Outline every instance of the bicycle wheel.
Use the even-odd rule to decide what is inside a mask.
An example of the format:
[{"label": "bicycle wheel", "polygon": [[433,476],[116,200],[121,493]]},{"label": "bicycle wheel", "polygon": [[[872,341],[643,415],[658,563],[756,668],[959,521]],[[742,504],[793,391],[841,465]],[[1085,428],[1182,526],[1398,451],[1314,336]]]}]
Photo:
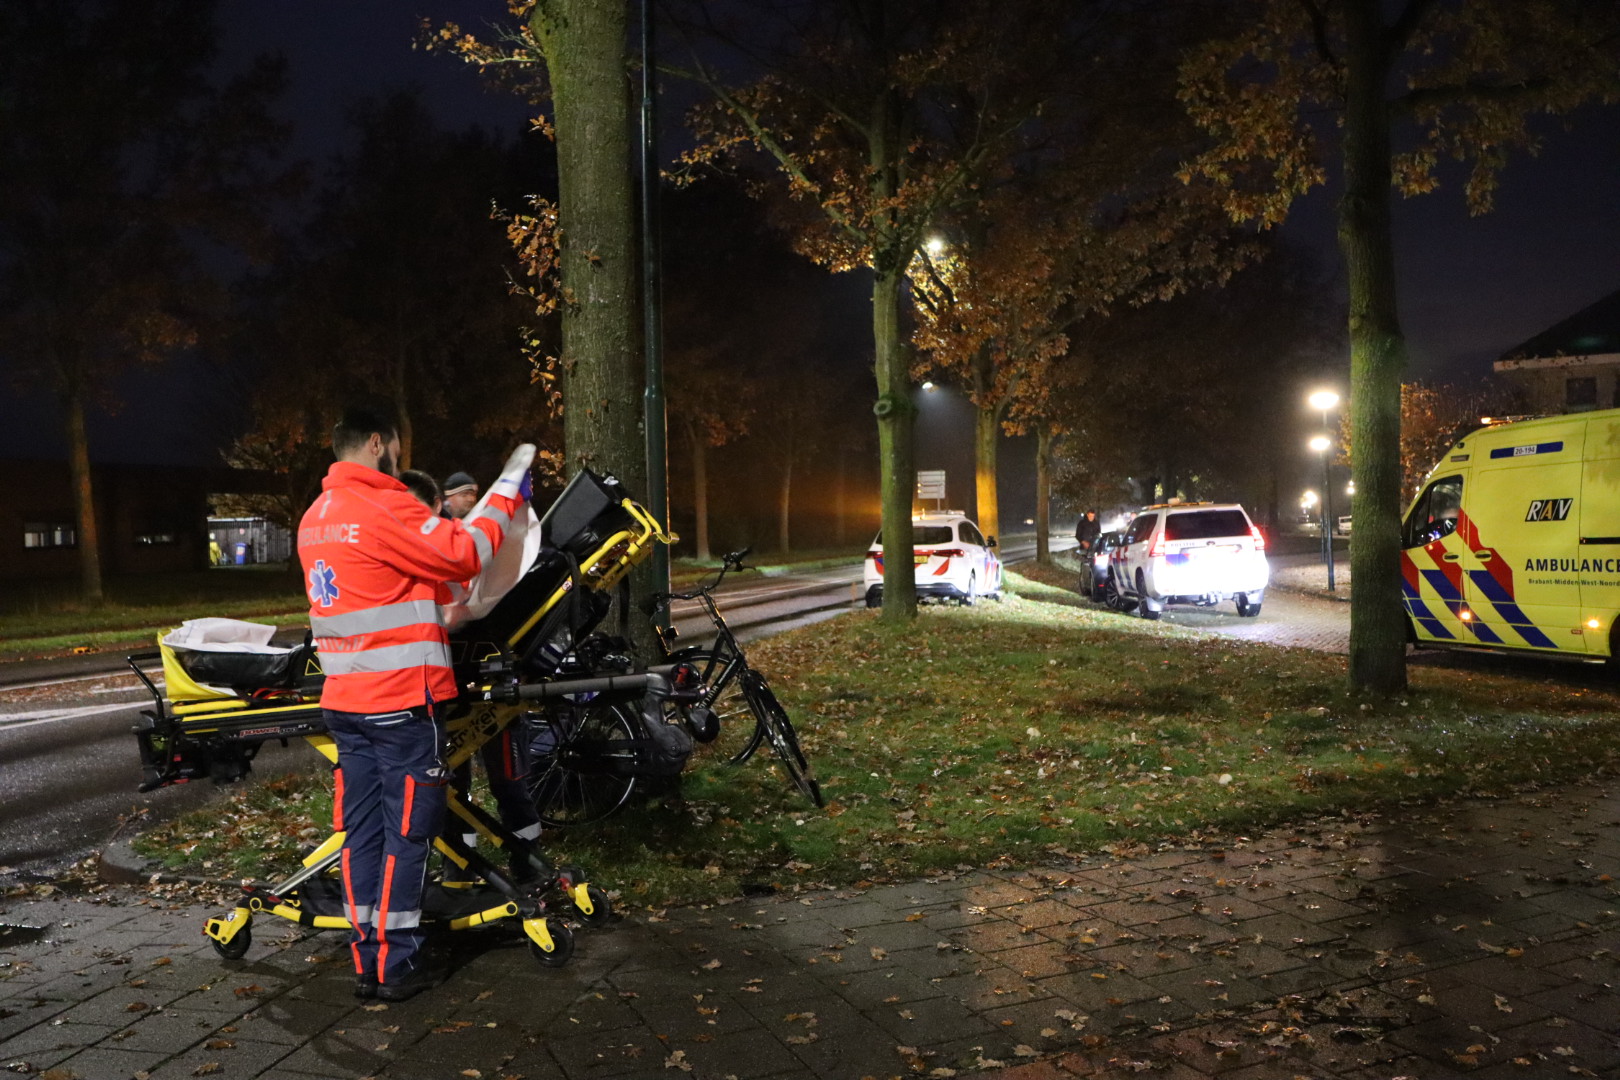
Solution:
[{"label": "bicycle wheel", "polygon": [[796,788],[818,808],[824,806],[824,801],[811,767],[801,749],[795,732],[787,714],[769,687],[763,675],[749,668],[741,675],[742,690],[776,756]]},{"label": "bicycle wheel", "polygon": [[586,824],[607,817],[624,805],[636,787],[642,754],[639,720],[626,705],[563,705],[546,713],[544,720],[532,727],[529,736],[530,764],[526,783],[542,824],[552,827]]},{"label": "bicycle wheel", "polygon": [[[726,676],[726,669],[730,657],[710,648],[693,648],[680,651],[671,657],[672,661],[689,663],[699,671],[705,685],[713,692],[716,680],[724,680],[710,706],[719,722],[719,734],[710,744],[697,743],[696,752],[708,760],[738,765],[749,759],[764,741],[765,732],[743,692],[741,676],[745,669],[741,662]],[[665,708],[678,713],[684,712],[684,707],[670,702]]]}]

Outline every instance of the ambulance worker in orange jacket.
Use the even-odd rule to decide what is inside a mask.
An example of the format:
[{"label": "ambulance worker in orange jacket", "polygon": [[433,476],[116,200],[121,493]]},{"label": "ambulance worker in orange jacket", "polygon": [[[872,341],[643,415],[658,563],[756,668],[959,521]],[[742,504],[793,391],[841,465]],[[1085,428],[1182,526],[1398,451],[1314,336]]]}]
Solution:
[{"label": "ambulance worker in orange jacket", "polygon": [[345,412],[332,433],[335,462],[298,529],[298,548],[311,604],[311,627],[326,676],[322,697],[323,717],[339,751],[333,827],[346,833],[341,863],[359,997],[403,1002],[432,984],[421,957],[421,900],[429,851],[444,822],[447,774],[442,761],[441,708],[457,694],[444,627],[435,600],[438,583],[464,581],[476,575],[499,547],[512,516],[529,497],[531,447],[520,447],[495,483],[483,514],[465,522],[440,518],[417,500],[397,477],[400,446],[395,420],[381,409],[358,407]]}]

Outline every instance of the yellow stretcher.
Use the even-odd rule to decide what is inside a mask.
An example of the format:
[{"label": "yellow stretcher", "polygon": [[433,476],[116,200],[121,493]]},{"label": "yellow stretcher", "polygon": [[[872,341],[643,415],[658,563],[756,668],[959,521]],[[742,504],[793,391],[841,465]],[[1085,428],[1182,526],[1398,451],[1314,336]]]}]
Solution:
[{"label": "yellow stretcher", "polygon": [[[452,635],[452,655],[462,692],[446,720],[446,764],[452,771],[524,714],[524,703],[589,694],[606,701],[666,695],[671,691],[667,669],[606,675],[563,668],[564,661],[605,616],[612,603],[612,590],[660,544],[674,539],[612,479],[582,470],[541,521],[542,554],[489,614]],[[142,792],[206,777],[220,784],[245,777],[261,745],[300,737],[334,765],[338,754],[321,716],[319,659],[310,641],[266,666],[264,655],[227,656],[189,657],[159,639],[159,649],[130,656],[130,666],[154,696],[136,731],[143,769]],[[599,925],[610,916],[609,899],[576,868],[553,866],[534,843],[515,835],[452,787],[445,830],[433,846],[470,881],[430,885],[424,900],[424,916],[457,931],[517,917],[538,962],[560,967],[574,950],[570,920]],[[338,830],[306,856],[296,873],[272,885],[247,885],[233,911],[207,921],[204,930],[219,955],[234,960],[247,953],[255,914],[269,914],[318,929],[349,929],[337,869],[345,834]],[[529,874],[508,874],[462,840],[471,833],[510,857]],[[161,691],[141,668],[160,659],[165,683]]]}]

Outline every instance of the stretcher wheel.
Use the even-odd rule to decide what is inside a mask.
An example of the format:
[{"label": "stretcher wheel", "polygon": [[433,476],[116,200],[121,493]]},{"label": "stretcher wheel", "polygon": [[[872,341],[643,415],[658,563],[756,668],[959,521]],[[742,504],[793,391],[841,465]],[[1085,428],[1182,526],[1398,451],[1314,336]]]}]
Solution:
[{"label": "stretcher wheel", "polygon": [[546,929],[552,940],[555,947],[553,951],[547,952],[540,948],[532,939],[528,940],[529,950],[536,961],[542,966],[554,968],[563,966],[568,962],[574,951],[574,940],[572,931],[563,920],[556,918],[546,918]]},{"label": "stretcher wheel", "polygon": [[252,941],[251,926],[244,926],[227,942],[221,942],[212,938],[208,939],[214,950],[220,957],[230,960],[238,960],[243,957],[251,946]]},{"label": "stretcher wheel", "polygon": [[612,903],[605,891],[594,885],[585,885],[591,908],[591,912],[587,913],[571,900],[567,906],[569,914],[589,926],[596,927],[606,924],[612,916]]}]

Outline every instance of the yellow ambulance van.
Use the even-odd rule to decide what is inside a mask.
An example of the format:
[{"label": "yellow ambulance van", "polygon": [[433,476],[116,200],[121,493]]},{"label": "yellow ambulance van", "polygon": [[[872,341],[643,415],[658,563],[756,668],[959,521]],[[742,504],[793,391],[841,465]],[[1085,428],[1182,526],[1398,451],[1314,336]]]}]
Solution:
[{"label": "yellow ambulance van", "polygon": [[1402,588],[1412,634],[1417,643],[1525,650],[1573,657],[1608,658],[1620,648],[1614,629],[1620,617],[1620,409],[1489,424],[1460,440],[1430,472],[1403,520]]}]

